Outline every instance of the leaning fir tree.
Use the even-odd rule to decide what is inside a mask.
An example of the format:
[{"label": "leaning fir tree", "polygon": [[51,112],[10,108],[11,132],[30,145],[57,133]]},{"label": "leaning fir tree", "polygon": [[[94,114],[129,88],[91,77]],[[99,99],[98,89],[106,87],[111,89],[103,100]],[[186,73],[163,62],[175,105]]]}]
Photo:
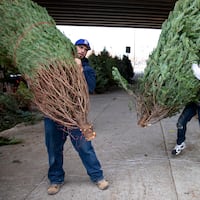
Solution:
[{"label": "leaning fir tree", "polygon": [[[174,10],[170,12],[167,20],[163,23],[161,32],[157,46],[150,55],[147,61],[147,65],[144,72],[144,76],[138,81],[139,88],[135,89],[129,88],[125,82],[121,80],[125,89],[129,91],[136,99],[139,118],[138,124],[142,126],[146,126],[149,124],[154,123],[164,118],[173,116],[177,113],[188,103],[192,101],[198,101],[199,97],[200,81],[194,77],[191,67],[193,63],[200,63],[200,0],[178,0],[175,5]],[[115,68],[113,72],[115,77],[119,79]]]},{"label": "leaning fir tree", "polygon": [[30,0],[0,0],[0,60],[2,64],[10,63],[18,69],[28,83],[29,87],[33,94],[35,103],[38,107],[45,115],[66,127],[71,129],[78,127],[82,130],[84,134],[94,134],[91,124],[88,122],[87,118],[89,106],[89,96],[86,82],[80,66],[75,61],[76,52],[74,46],[71,41],[58,30],[54,21],[49,15],[45,8],[42,7]]}]

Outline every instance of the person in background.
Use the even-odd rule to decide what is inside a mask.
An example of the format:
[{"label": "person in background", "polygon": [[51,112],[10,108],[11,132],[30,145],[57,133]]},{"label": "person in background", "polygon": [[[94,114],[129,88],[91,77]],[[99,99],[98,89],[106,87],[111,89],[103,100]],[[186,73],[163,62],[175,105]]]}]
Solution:
[{"label": "person in background", "polygon": [[171,155],[179,155],[182,151],[182,150],[186,148],[186,144],[185,143],[186,137],[187,123],[196,115],[198,115],[198,119],[200,124],[200,104],[198,103],[192,102],[186,105],[178,119],[177,126],[177,137],[176,144],[174,148],[171,153],[173,154]]},{"label": "person in background", "polygon": [[[48,178],[50,182],[50,185],[47,191],[49,195],[53,195],[59,192],[60,188],[64,183],[65,172],[63,168],[63,153],[64,145],[67,139],[67,136],[69,136],[72,144],[75,149],[78,153],[81,160],[92,182],[96,184],[99,189],[104,190],[109,187],[109,183],[104,178],[103,171],[100,163],[97,157],[93,147],[91,141],[87,141],[79,128],[71,130],[68,130],[52,120],[48,118],[44,118],[45,134],[45,141],[48,154],[49,163]],[[79,39],[75,44],[77,51],[77,57],[75,60],[79,65],[79,58],[83,67],[82,69],[86,79],[88,85],[89,93],[93,93],[95,88],[96,81],[96,77],[95,72],[92,67],[89,66],[89,62],[85,56],[90,49],[90,45],[88,41],[84,39]]]},{"label": "person in background", "polygon": [[[178,117],[177,128],[177,136],[176,145],[172,151],[172,155],[179,155],[183,149],[187,148],[186,147],[185,141],[186,137],[187,123],[196,115],[198,116],[199,124],[200,122],[200,103],[192,102],[188,104],[187,104],[183,110],[179,118]],[[200,68],[197,63],[192,65],[192,70],[195,77],[200,80]]]}]

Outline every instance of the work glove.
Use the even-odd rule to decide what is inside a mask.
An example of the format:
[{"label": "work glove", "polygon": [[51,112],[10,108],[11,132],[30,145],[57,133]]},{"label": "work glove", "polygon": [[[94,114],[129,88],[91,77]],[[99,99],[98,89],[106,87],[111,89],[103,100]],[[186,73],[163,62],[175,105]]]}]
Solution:
[{"label": "work glove", "polygon": [[192,70],[195,77],[200,80],[200,66],[197,64],[192,64]]},{"label": "work glove", "polygon": [[96,137],[96,132],[94,132],[93,127],[91,124],[85,124],[85,126],[84,124],[80,130],[83,134],[86,140],[89,141],[90,141]]}]

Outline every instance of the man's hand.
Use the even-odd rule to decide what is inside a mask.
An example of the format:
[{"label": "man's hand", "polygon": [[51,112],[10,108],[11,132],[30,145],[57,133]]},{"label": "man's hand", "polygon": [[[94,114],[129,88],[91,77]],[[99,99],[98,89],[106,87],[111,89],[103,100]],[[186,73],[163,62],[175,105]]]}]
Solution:
[{"label": "man's hand", "polygon": [[79,66],[81,71],[83,72],[83,69],[81,60],[79,58],[75,58],[75,61],[78,66]]},{"label": "man's hand", "polygon": [[194,76],[198,79],[200,80],[200,66],[197,64],[192,64],[192,68]]}]

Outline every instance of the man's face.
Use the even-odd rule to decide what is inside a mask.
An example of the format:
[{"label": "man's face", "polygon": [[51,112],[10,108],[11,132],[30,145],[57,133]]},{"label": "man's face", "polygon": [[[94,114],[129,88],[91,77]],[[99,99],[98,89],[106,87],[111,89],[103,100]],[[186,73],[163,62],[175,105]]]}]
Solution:
[{"label": "man's face", "polygon": [[77,55],[79,59],[81,59],[85,57],[87,53],[88,49],[89,48],[85,45],[78,45],[76,46],[77,50]]}]

